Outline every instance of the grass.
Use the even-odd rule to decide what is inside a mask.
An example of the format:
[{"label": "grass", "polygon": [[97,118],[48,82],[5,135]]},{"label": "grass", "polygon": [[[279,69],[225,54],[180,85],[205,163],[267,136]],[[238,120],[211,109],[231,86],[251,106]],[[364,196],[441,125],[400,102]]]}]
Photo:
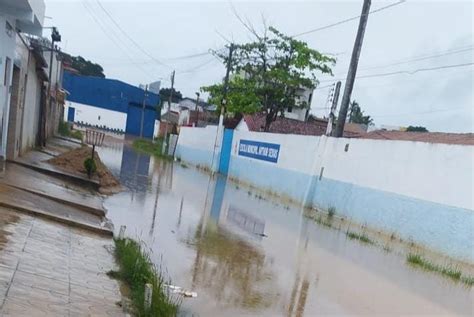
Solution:
[{"label": "grass", "polygon": [[332,206],[328,208],[328,217],[330,218],[334,217],[334,216],[336,213],[336,208]]},{"label": "grass", "polygon": [[474,285],[474,276],[463,276],[461,271],[457,268],[449,265],[439,265],[432,262],[424,258],[420,254],[410,253],[407,256],[406,262],[414,266],[419,267],[427,271],[436,272],[455,281],[460,281],[467,285],[471,286]]},{"label": "grass", "polygon": [[59,134],[63,136],[72,138],[77,139],[82,141],[83,135],[81,131],[75,130],[71,130],[67,122],[62,121],[59,123],[58,132]]},{"label": "grass", "polygon": [[138,151],[162,158],[170,158],[169,156],[165,155],[162,154],[163,139],[161,138],[157,138],[154,142],[150,140],[146,139],[138,139],[134,140],[133,144],[133,148]]},{"label": "grass", "polygon": [[346,235],[349,239],[356,240],[368,244],[375,244],[375,242],[368,237],[365,233],[358,233],[350,231],[348,231],[347,230]]},{"label": "grass", "polygon": [[[165,289],[165,281],[160,272],[150,259],[150,256],[142,247],[139,242],[129,239],[115,239],[115,255],[120,268],[119,271],[109,271],[109,276],[123,281],[130,290],[130,297],[133,308],[133,315],[140,316],[176,316],[180,302],[175,298],[170,297]],[[144,303],[145,293],[145,284],[149,282],[152,286],[152,301],[149,309],[146,308]]]}]

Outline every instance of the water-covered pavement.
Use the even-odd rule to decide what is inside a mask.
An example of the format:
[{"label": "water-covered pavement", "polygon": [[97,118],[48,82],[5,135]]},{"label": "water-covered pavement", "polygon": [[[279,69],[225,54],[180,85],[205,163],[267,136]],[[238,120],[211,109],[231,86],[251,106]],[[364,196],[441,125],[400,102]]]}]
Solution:
[{"label": "water-covered pavement", "polygon": [[115,304],[121,301],[121,295],[117,281],[110,279],[105,273],[112,269],[116,269],[112,253],[113,243],[111,239],[73,227],[35,217],[0,207],[0,316],[124,316],[122,309]]},{"label": "water-covered pavement", "polygon": [[126,224],[128,236],[144,240],[153,252],[154,261],[165,269],[174,284],[199,293],[197,298],[184,299],[182,307],[184,316],[310,316],[334,314],[345,315],[398,315],[402,314],[421,315],[473,315],[473,290],[439,276],[418,270],[406,265],[404,257],[348,239],[343,231],[338,231],[321,226],[306,218],[301,208],[270,200],[246,188],[240,187],[222,177],[211,178],[208,174],[175,162],[166,162],[138,153],[118,141],[99,150],[101,158],[126,187],[126,191],[108,198],[105,204],[116,229]]}]

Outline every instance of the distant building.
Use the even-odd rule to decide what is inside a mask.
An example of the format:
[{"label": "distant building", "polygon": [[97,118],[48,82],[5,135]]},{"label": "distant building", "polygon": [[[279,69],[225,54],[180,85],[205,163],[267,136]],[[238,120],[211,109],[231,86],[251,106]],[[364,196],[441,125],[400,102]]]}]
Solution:
[{"label": "distant building", "polygon": [[297,96],[295,100],[296,107],[287,107],[284,112],[284,117],[301,121],[306,121],[309,115],[309,112],[312,100],[313,93],[313,89],[307,88],[301,88],[297,90]]},{"label": "distant building", "polygon": [[70,122],[74,122],[78,124],[89,125],[107,130],[118,131],[133,135],[139,136],[141,131],[142,115],[143,112],[143,136],[149,138],[153,138],[155,127],[155,120],[160,119],[160,113],[157,109],[159,104],[159,96],[149,91],[145,94],[144,90],[134,86],[118,80],[111,79],[77,75],[66,71],[64,74],[63,86],[69,93],[65,106],[64,119]]}]

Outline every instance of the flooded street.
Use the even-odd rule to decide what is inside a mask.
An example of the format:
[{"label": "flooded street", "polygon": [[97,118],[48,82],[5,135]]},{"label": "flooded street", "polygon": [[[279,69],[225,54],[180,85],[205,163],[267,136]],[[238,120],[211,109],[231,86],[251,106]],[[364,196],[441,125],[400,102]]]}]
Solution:
[{"label": "flooded street", "polygon": [[154,261],[163,268],[174,284],[198,293],[198,298],[184,298],[182,305],[182,316],[314,316],[322,314],[357,315],[407,314],[418,315],[473,315],[473,290],[436,275],[411,268],[405,264],[405,258],[346,238],[345,233],[318,225],[305,217],[303,209],[267,199],[220,176],[211,178],[208,174],[176,162],[163,161],[137,152],[118,141],[98,150],[101,158],[115,175],[119,177],[126,190],[107,199],[105,204],[116,231],[123,225],[127,225],[127,236],[143,240],[152,250]]}]

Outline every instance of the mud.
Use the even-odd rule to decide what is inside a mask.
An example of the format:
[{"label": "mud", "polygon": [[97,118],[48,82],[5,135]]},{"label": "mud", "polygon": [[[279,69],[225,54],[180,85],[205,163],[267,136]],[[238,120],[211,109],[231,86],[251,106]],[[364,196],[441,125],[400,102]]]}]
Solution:
[{"label": "mud", "polygon": [[[87,172],[84,166],[84,161],[91,156],[91,147],[84,146],[79,148],[71,150],[49,160],[47,162],[58,167],[68,172],[77,173],[87,176]],[[102,162],[97,151],[93,157],[97,167],[97,171],[93,177],[99,179],[102,192],[107,193],[107,189],[111,189],[119,187],[120,183]]]}]

